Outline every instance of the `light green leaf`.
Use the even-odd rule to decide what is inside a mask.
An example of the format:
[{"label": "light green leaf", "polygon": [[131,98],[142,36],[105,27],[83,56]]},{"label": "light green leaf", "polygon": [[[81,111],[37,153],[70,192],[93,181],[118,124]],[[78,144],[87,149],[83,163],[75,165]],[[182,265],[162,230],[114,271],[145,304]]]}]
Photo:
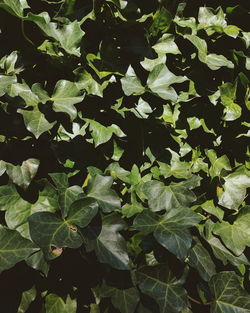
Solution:
[{"label": "light green leaf", "polygon": [[234,64],[225,57],[222,55],[212,54],[208,54],[206,60],[207,65],[210,69],[215,70],[217,70],[224,66],[231,69],[234,68]]},{"label": "light green leaf", "polygon": [[229,171],[232,169],[228,157],[225,155],[220,156],[222,157],[217,157],[216,152],[212,149],[208,150],[206,150],[206,154],[209,159],[211,166],[209,169],[209,175],[213,178],[217,176],[219,177],[221,176],[221,172],[223,169],[227,171]]},{"label": "light green leaf", "polygon": [[212,200],[207,200],[207,201],[201,204],[196,206],[196,207],[200,207],[205,211],[210,214],[214,215],[215,216],[221,221],[223,220],[224,215],[224,211],[220,208],[214,205],[214,201]]},{"label": "light green leaf", "polygon": [[129,96],[135,94],[139,94],[143,93],[145,89],[144,88],[141,83],[134,70],[130,65],[125,75],[121,80],[122,88],[126,96]]},{"label": "light green leaf", "polygon": [[69,187],[68,177],[66,173],[50,173],[49,175],[51,178],[53,182],[57,188],[58,189],[65,189]]},{"label": "light green leaf", "polygon": [[171,34],[163,34],[163,35],[152,48],[153,48],[158,55],[163,54],[168,54],[168,53],[176,55],[181,53],[178,48],[178,47],[174,41],[175,37]]},{"label": "light green leaf", "polygon": [[174,254],[180,259],[184,259],[187,255],[192,243],[192,237],[188,229],[201,221],[201,217],[188,208],[182,207],[177,208],[172,208],[170,211],[163,215],[158,215],[155,213],[145,210],[135,218],[133,226],[136,229],[146,234],[153,233],[157,241],[168,250]]},{"label": "light green leaf", "polygon": [[183,76],[177,76],[170,72],[168,68],[164,64],[160,64],[156,66],[155,66],[153,70],[150,72],[147,80],[147,84],[150,89],[153,93],[155,93],[160,97],[166,100],[176,101],[177,99],[177,95],[173,87],[169,86],[176,83],[181,83],[187,80],[187,77]]},{"label": "light green leaf", "polygon": [[153,70],[154,67],[160,64],[165,64],[166,62],[166,55],[164,54],[160,54],[156,59],[152,59],[144,58],[144,60],[140,62],[140,63],[145,70],[149,71],[149,72]]},{"label": "light green leaf", "polygon": [[178,313],[182,310],[188,306],[187,294],[180,281],[175,278],[166,265],[159,264],[155,266],[146,266],[137,271],[136,275],[140,290],[144,293],[155,299],[158,304],[161,313]]},{"label": "light green leaf", "polygon": [[103,176],[98,174],[95,177],[91,178],[88,184],[87,196],[96,200],[100,206],[103,211],[103,212],[107,213],[115,210],[119,210],[121,207],[120,201],[118,196],[115,191],[111,189],[112,183],[113,185],[113,181],[112,177],[107,176]]},{"label": "light green leaf", "polygon": [[100,85],[92,76],[92,75],[85,70],[81,73],[78,70],[78,79],[76,83],[76,87],[77,86],[79,90],[84,90],[88,93],[87,94],[99,96],[99,97],[103,97],[103,91],[105,88],[105,83],[104,85]]},{"label": "light green leaf", "polygon": [[211,309],[211,313],[232,313],[230,312],[239,313],[250,313],[250,296],[248,292],[243,289],[242,283],[237,275],[233,272],[222,272],[217,274],[213,276],[209,283],[210,290],[214,298],[214,302],[212,304]]},{"label": "light green leaf", "polygon": [[213,229],[215,225],[211,220],[207,220],[204,227],[203,225],[202,228],[202,234],[203,238],[207,241],[211,248],[216,258],[217,258],[222,261],[222,262],[225,266],[229,261],[232,265],[237,266],[243,264],[249,264],[249,262],[244,254],[240,255],[241,256],[236,256],[232,253],[221,243],[220,239],[213,235]]},{"label": "light green leaf", "polygon": [[0,224],[0,272],[8,269],[12,267],[17,263],[25,259],[31,254],[37,250],[37,247],[30,241],[22,237],[17,231],[8,229]]},{"label": "light green leaf", "polygon": [[36,296],[36,290],[34,286],[29,290],[25,291],[22,294],[21,303],[19,304],[18,311],[17,313],[25,313],[26,311],[29,307],[31,303],[32,302],[33,302]]},{"label": "light green leaf", "polygon": [[224,176],[225,183],[223,186],[224,191],[219,195],[219,204],[226,208],[231,209],[237,210],[244,200],[246,196],[246,189],[250,187],[250,171],[248,170],[243,166],[241,166],[234,172],[225,177]]},{"label": "light green leaf", "polygon": [[233,224],[223,221],[220,223],[216,223],[213,229],[213,233],[219,236],[228,249],[229,249],[236,255],[241,255],[247,246],[250,246],[250,209],[243,208],[240,212]]},{"label": "light green leaf", "polygon": [[6,163],[6,171],[11,180],[16,184],[21,187],[25,189],[27,189],[30,184],[32,180],[35,176],[37,172],[40,162],[39,160],[35,159],[28,159],[24,161],[23,162],[21,166],[18,165],[16,166],[10,163]]},{"label": "light green leaf", "polygon": [[0,74],[0,97],[1,97],[5,94],[7,90],[10,85],[16,83],[17,79],[16,80],[16,76],[9,76]]},{"label": "light green leaf", "polygon": [[75,119],[77,115],[77,111],[74,105],[82,101],[84,97],[83,96],[79,96],[80,92],[75,83],[65,80],[61,80],[56,83],[52,97],[49,99],[54,102],[53,103],[53,109],[57,112],[63,112],[69,115],[72,121],[73,120]]},{"label": "light green leaf", "polygon": [[52,123],[48,122],[43,113],[40,112],[38,108],[36,108],[31,111],[25,110],[18,110],[19,113],[22,114],[26,128],[29,131],[37,138],[39,138],[41,134],[49,130],[54,126],[55,122]]},{"label": "light green leaf", "polygon": [[122,131],[117,125],[113,124],[110,126],[106,127],[99,123],[99,122],[89,119],[84,119],[89,125],[89,129],[93,138],[95,145],[95,147],[99,146],[101,144],[108,142],[111,138],[113,134],[117,135],[118,137],[122,137],[126,136]]},{"label": "light green leaf", "polygon": [[225,113],[224,119],[227,121],[232,121],[238,119],[241,115],[242,110],[240,106],[234,102],[236,98],[237,85],[237,81],[233,84],[229,82],[223,84],[219,87],[221,99],[222,104],[225,106],[224,114]]},{"label": "light green leaf", "polygon": [[188,264],[197,270],[202,278],[206,281],[209,281],[211,277],[215,274],[216,274],[216,270],[215,265],[210,256],[208,252],[203,246],[200,241],[196,237],[196,243],[189,252],[188,259]]},{"label": "light green leaf", "polygon": [[199,8],[198,19],[199,23],[198,28],[200,29],[204,29],[207,31],[208,35],[211,35],[216,31],[222,32],[223,30],[227,25],[227,23],[225,19],[225,15],[221,7],[219,7],[216,14],[214,14],[214,12],[211,8],[205,7],[201,7]]},{"label": "light green leaf", "polygon": [[20,18],[21,18],[25,15],[23,15],[23,10],[27,8],[30,8],[26,0],[3,0],[1,4],[0,2],[0,8],[3,8],[11,14]]},{"label": "light green leaf", "polygon": [[72,300],[69,295],[67,297],[65,302],[62,298],[55,294],[50,294],[46,296],[45,301],[45,305],[46,313],[56,313],[60,312],[61,313],[75,313],[77,308],[77,305],[76,300]]},{"label": "light green leaf", "polygon": [[148,204],[152,211],[170,210],[174,207],[184,206],[188,206],[197,199],[196,198],[195,194],[190,190],[199,185],[200,178],[197,176],[192,176],[189,180],[178,183],[172,183],[168,186],[166,186],[161,182],[153,180],[145,183],[143,186],[143,192],[148,200]]},{"label": "light green leaf", "polygon": [[138,104],[135,106],[136,107],[131,109],[131,112],[133,112],[137,118],[143,119],[147,119],[150,113],[154,112],[153,111],[149,104],[140,97],[138,101]]},{"label": "light green leaf", "polygon": [[81,53],[80,52],[80,45],[84,32],[80,27],[80,23],[76,20],[70,22],[69,20],[61,26],[59,28],[59,23],[51,22],[49,16],[47,12],[44,12],[37,15],[30,13],[28,15],[28,20],[32,21],[37,24],[40,29],[48,36],[59,42],[61,46],[67,53],[80,57]]}]

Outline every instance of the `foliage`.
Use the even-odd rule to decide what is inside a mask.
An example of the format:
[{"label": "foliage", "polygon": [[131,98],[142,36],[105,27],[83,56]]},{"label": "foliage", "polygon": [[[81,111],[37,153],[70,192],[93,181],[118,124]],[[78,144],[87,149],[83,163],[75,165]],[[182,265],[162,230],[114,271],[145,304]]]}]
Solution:
[{"label": "foliage", "polygon": [[0,236],[1,306],[6,313],[84,313],[188,313],[193,312],[230,313],[250,313],[250,229],[250,211],[248,191],[250,184],[249,116],[250,104],[249,72],[250,68],[250,35],[249,20],[250,8],[247,1],[223,1],[201,0],[195,1],[81,0],[1,0],[0,5],[0,121]]}]

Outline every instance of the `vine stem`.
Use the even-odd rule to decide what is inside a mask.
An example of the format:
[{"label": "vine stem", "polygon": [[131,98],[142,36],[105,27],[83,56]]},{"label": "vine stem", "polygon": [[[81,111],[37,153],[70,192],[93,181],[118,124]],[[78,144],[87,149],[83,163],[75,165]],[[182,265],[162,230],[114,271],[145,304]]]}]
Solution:
[{"label": "vine stem", "polygon": [[203,303],[195,299],[188,295],[189,296],[187,296],[189,300],[197,304],[202,305],[210,305],[214,302],[213,301],[205,303]]},{"label": "vine stem", "polygon": [[23,36],[27,42],[28,41],[32,46],[36,47],[36,45],[34,44],[30,38],[29,39],[25,33],[24,26],[24,22],[25,21],[21,20],[21,29]]}]

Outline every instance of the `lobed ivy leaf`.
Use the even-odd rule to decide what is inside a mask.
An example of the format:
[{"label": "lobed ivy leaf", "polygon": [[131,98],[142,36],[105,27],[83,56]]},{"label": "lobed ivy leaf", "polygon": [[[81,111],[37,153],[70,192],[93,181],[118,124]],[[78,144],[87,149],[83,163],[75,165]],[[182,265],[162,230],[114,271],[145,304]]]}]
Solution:
[{"label": "lobed ivy leaf", "polygon": [[76,300],[72,300],[69,295],[67,296],[66,301],[62,299],[62,298],[55,294],[48,294],[45,299],[45,307],[46,313],[55,313],[59,312],[64,313],[75,313],[77,308],[77,305]]},{"label": "lobed ivy leaf", "polygon": [[101,287],[101,296],[104,297],[111,297],[111,301],[114,307],[120,311],[122,313],[134,313],[136,308],[139,301],[139,294],[138,290],[134,287],[129,288],[125,289],[120,289],[103,284]]},{"label": "lobed ivy leaf", "polygon": [[160,97],[166,100],[176,101],[177,99],[177,94],[173,87],[169,86],[176,83],[181,83],[187,80],[187,77],[183,76],[177,76],[170,71],[167,67],[167,66],[163,64],[159,64],[158,66],[157,64],[149,74],[147,81],[147,85],[152,92],[157,94]]},{"label": "lobed ivy leaf", "polygon": [[[60,255],[63,247],[78,248],[82,245],[83,241],[82,237],[78,231],[77,226],[82,228],[88,225],[92,219],[96,214],[98,209],[95,201],[90,199],[85,198],[73,203],[69,211],[68,218],[63,220],[52,213],[48,212],[38,212],[31,215],[28,219],[31,239],[43,250],[46,259],[52,259]],[[43,231],[46,227],[46,233]]]},{"label": "lobed ivy leaf", "polygon": [[126,243],[123,237],[119,233],[119,231],[123,230],[126,226],[125,222],[115,213],[110,214],[102,217],[102,225],[101,232],[97,238],[90,243],[94,248],[98,259],[101,263],[105,263],[116,269],[123,270],[130,270],[129,262],[129,258],[126,247]]},{"label": "lobed ivy leaf", "polygon": [[26,0],[2,0],[2,3],[0,3],[0,8],[2,8],[9,12],[11,14],[20,18],[22,18],[24,17],[23,13],[24,9],[30,8]]},{"label": "lobed ivy leaf", "polygon": [[212,294],[214,298],[214,301],[211,307],[211,313],[227,313],[231,312],[240,313],[250,313],[250,297],[248,292],[242,288],[242,284],[239,277],[233,272],[221,272],[213,276],[209,282],[209,286]]},{"label": "lobed ivy leaf", "polygon": [[53,109],[57,112],[63,112],[69,115],[69,116],[72,121],[75,119],[77,115],[77,111],[74,105],[82,101],[84,98],[83,96],[79,96],[80,92],[75,83],[65,80],[60,80],[56,83],[52,97],[50,99],[53,103]]},{"label": "lobed ivy leaf", "polygon": [[32,288],[28,290],[23,292],[22,295],[21,301],[19,305],[17,313],[22,313],[26,312],[26,311],[29,307],[31,303],[35,300],[36,296],[36,290],[34,285]]},{"label": "lobed ivy leaf", "polygon": [[110,189],[113,183],[113,178],[108,176],[103,176],[99,174],[98,174],[91,178],[88,184],[87,195],[87,197],[92,198],[96,200],[103,211],[104,213],[108,213],[115,210],[120,210],[121,206],[119,198],[114,190]]},{"label": "lobed ivy leaf", "polygon": [[153,266],[145,266],[136,272],[136,276],[139,287],[142,292],[146,294],[155,299],[159,306],[160,313],[166,313],[164,312],[173,313],[178,313],[184,309],[188,307],[188,303],[187,296],[186,292],[182,285],[181,281],[176,278],[171,272],[165,264],[161,264]]},{"label": "lobed ivy leaf", "polygon": [[233,224],[223,221],[220,223],[216,223],[213,229],[213,233],[219,236],[228,249],[229,249],[236,255],[241,255],[247,246],[250,246],[250,230],[249,232],[250,224],[250,209],[244,207],[240,212]]},{"label": "lobed ivy leaf", "polygon": [[28,258],[28,256],[37,250],[37,247],[31,241],[24,238],[15,230],[11,230],[1,225],[0,226],[0,272],[8,269],[14,266],[15,264]]},{"label": "lobed ivy leaf", "polygon": [[174,207],[185,206],[189,205],[196,200],[196,195],[190,190],[199,185],[200,179],[198,176],[193,175],[190,179],[177,183],[172,183],[168,186],[166,186],[161,182],[154,180],[147,182],[143,185],[143,192],[148,200],[149,207],[153,211],[170,210]]},{"label": "lobed ivy leaf", "polygon": [[159,215],[155,213],[145,210],[137,216],[134,220],[133,227],[137,230],[141,231],[146,234],[153,233],[157,241],[168,250],[174,254],[180,259],[184,259],[187,255],[192,243],[192,237],[189,228],[195,225],[201,221],[201,217],[189,209],[184,207],[180,207],[176,208],[173,208],[168,212],[163,215]]},{"label": "lobed ivy leaf", "polygon": [[131,65],[130,65],[124,77],[122,78],[121,79],[122,88],[126,96],[129,96],[135,94],[139,94],[144,93],[144,89],[145,90]]},{"label": "lobed ivy leaf", "polygon": [[16,83],[17,79],[16,76],[12,75],[4,75],[0,74],[0,97],[1,97],[6,93],[8,88],[13,84]]}]

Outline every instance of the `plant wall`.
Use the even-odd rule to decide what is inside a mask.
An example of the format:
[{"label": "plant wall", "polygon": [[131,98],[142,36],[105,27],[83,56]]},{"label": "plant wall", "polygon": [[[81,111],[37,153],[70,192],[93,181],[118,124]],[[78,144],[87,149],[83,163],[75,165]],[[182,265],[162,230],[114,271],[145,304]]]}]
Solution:
[{"label": "plant wall", "polygon": [[250,180],[249,139],[250,81],[250,27],[249,22],[250,6],[248,1],[177,0],[173,1],[77,0],[0,0],[0,7],[0,221],[0,303],[4,313],[189,313],[193,312],[230,313],[250,313],[250,207],[247,203]]}]

